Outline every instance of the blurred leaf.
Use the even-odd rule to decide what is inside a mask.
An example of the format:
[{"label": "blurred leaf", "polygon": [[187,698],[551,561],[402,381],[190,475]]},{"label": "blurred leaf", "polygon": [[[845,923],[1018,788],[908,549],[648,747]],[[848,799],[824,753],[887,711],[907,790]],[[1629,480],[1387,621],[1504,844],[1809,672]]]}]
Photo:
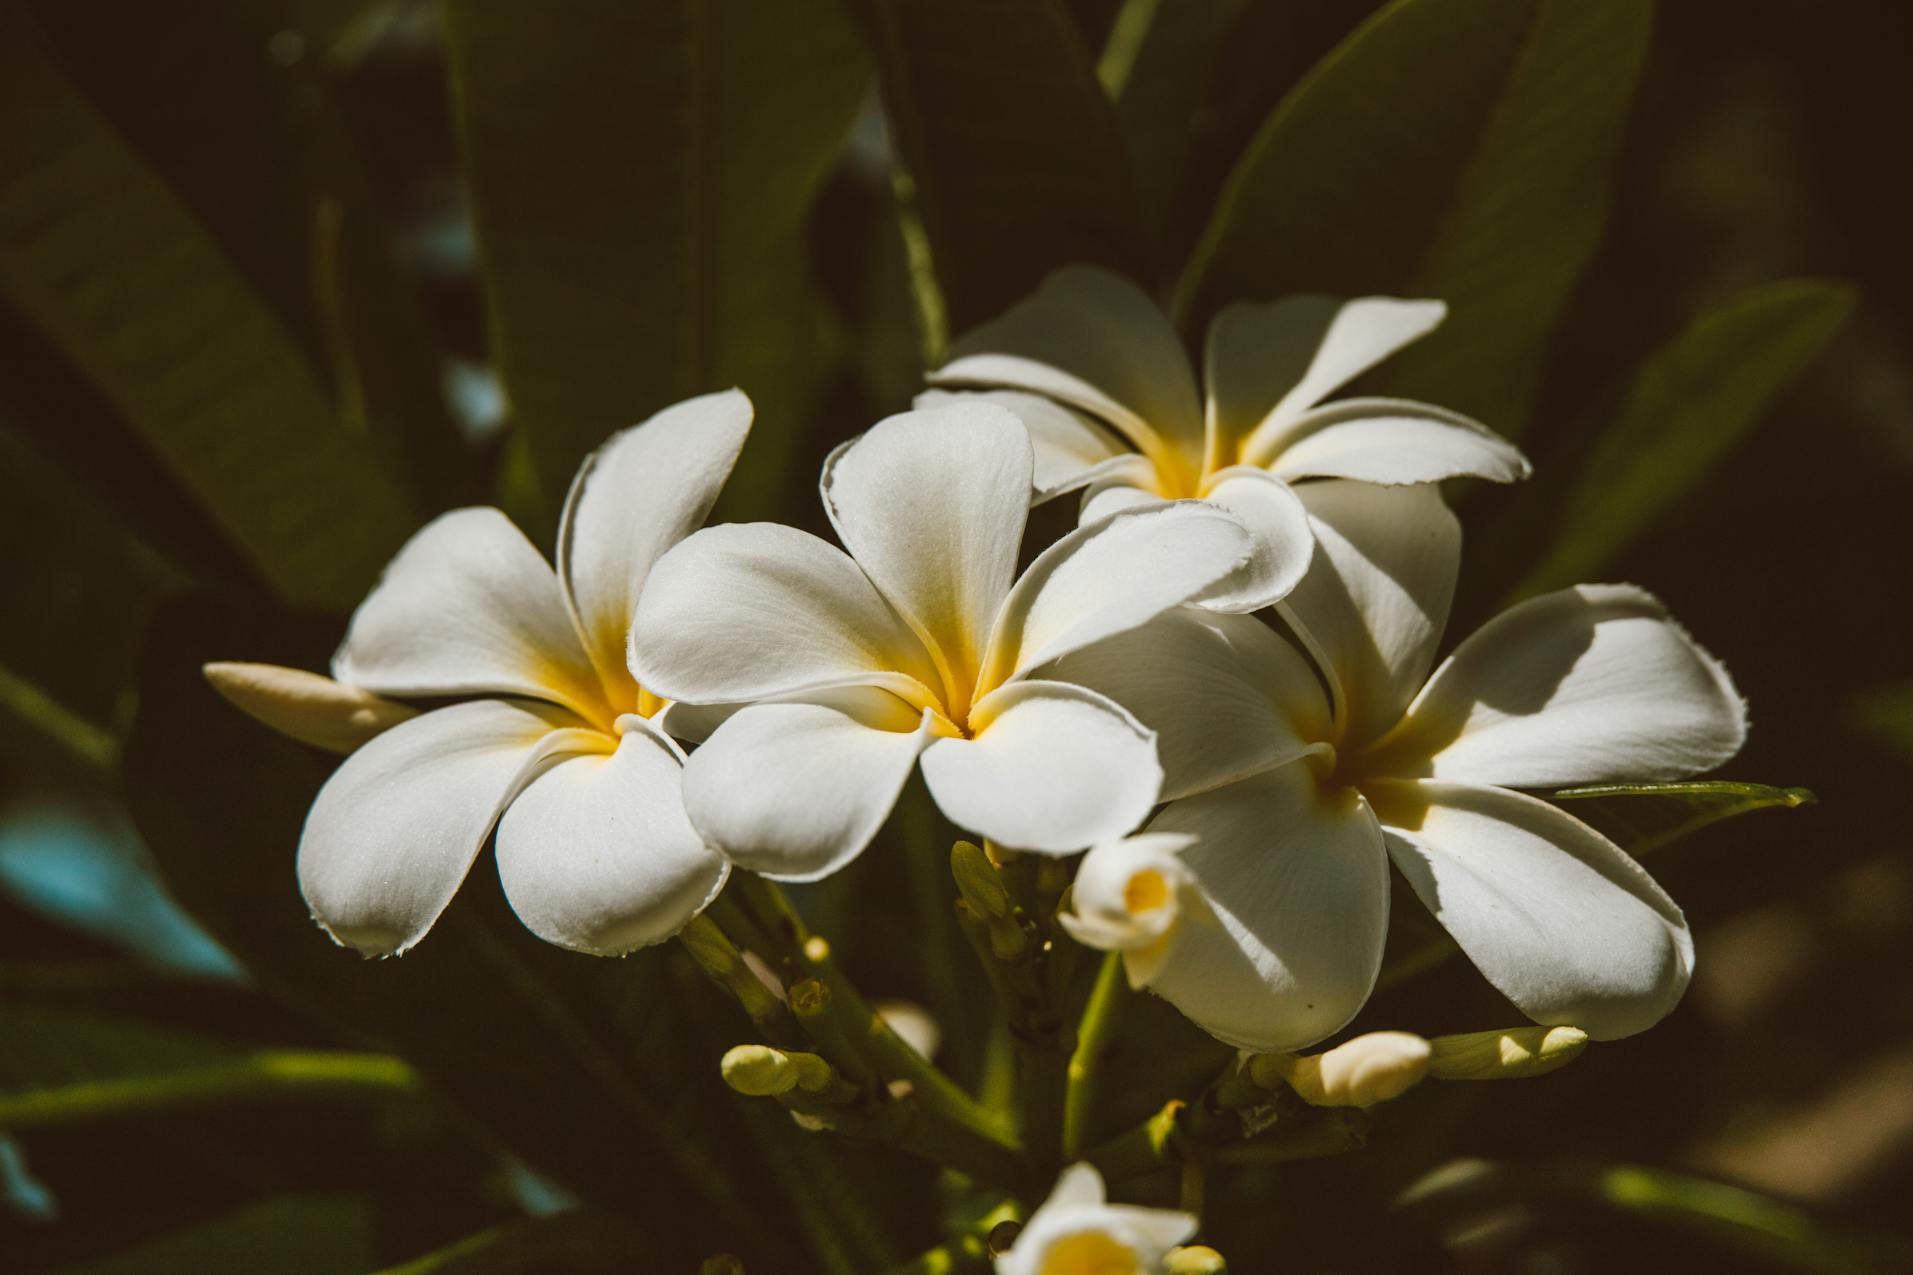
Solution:
[{"label": "blurred leaf", "polygon": [[869,71],[854,32],[833,4],[760,0],[720,5],[631,5],[609,0],[562,0],[534,5],[447,0],[448,48],[497,358],[515,422],[528,435],[533,471],[549,502],[561,496],[582,456],[607,436],[678,399],[736,383],[752,396],[759,421],[725,509],[760,516],[774,507],[794,429],[829,367],[829,325],[808,279],[802,232],[811,200],[863,97]]},{"label": "blurred leaf", "polygon": [[411,483],[432,508],[469,501],[470,466],[442,393],[443,358],[418,293],[396,267],[374,192],[322,71],[326,47],[373,6],[365,0],[202,0],[189,6],[127,4],[113,7],[111,28],[103,30],[98,9],[54,0],[34,0],[35,15],[79,91],[202,224],[221,250],[278,316],[309,361],[328,372],[341,416],[405,462]]},{"label": "blurred leaf", "polygon": [[1808,789],[1722,781],[1693,781],[1672,783],[1607,784],[1562,789],[1543,795],[1550,801],[1569,803],[1570,812],[1599,830],[1635,857],[1645,856],[1720,820],[1764,809],[1795,809],[1816,803],[1817,797]]},{"label": "blurred leaf", "polygon": [[228,1272],[271,1272],[275,1275],[345,1275],[366,1269],[373,1256],[373,1222],[368,1202],[352,1196],[284,1196],[247,1206],[223,1218],[152,1242],[140,1249],[65,1269],[64,1275],[164,1275],[188,1271],[218,1275]]},{"label": "blurred leaf", "polygon": [[62,791],[51,789],[26,792],[0,806],[0,888],[32,911],[139,956],[154,966],[211,977],[238,978],[238,966],[179,908],[158,883],[152,863],[121,810],[98,790]]},{"label": "blurred leaf", "polygon": [[1119,129],[1132,164],[1148,226],[1159,243],[1169,223],[1171,209],[1183,191],[1199,129],[1225,41],[1249,0],[1187,0],[1172,4],[1159,0],[1124,0],[1098,62],[1098,77],[1115,104]]},{"label": "blurred leaf", "polygon": [[1913,762],[1913,679],[1881,685],[1854,699],[1847,715],[1849,721],[1896,751],[1909,762]]},{"label": "blurred leaf", "polygon": [[186,208],[75,90],[25,8],[10,2],[0,8],[0,295],[38,325],[93,379],[254,564],[286,596],[303,602],[344,604],[357,598],[420,516],[370,441],[341,430],[323,384],[279,321]]},{"label": "blurred leaf", "polygon": [[139,1075],[162,1069],[191,1067],[224,1061],[234,1056],[233,1047],[201,1034],[54,1007],[21,1004],[10,999],[7,1010],[7,1048],[0,1052],[0,1094],[15,1095],[25,1091],[80,1082]]},{"label": "blurred leaf", "polygon": [[1771,402],[1807,369],[1847,318],[1855,297],[1847,285],[1821,280],[1791,280],[1744,291],[1693,320],[1636,370],[1613,417],[1565,490],[1543,490],[1528,499],[1554,518],[1554,533],[1538,539],[1550,549],[1515,592],[1521,596],[1599,577],[1629,545],[1711,473],[1759,420]]},{"label": "blurred leaf", "polygon": [[[712,1235],[734,1236],[738,1251],[775,1252],[779,1208],[743,1204],[754,1170],[725,1164],[709,1113],[696,1110],[682,1072],[716,1083],[710,1060],[685,1055],[658,985],[657,953],[609,961],[562,952],[526,935],[506,908],[488,855],[476,862],[458,897],[424,942],[400,959],[369,962],[333,945],[313,924],[297,891],[293,862],[305,811],[334,760],[267,732],[220,700],[199,676],[199,664],[222,653],[303,666],[320,664],[333,636],[324,626],[290,624],[256,608],[228,608],[194,598],[161,608],[147,652],[140,705],[125,757],[127,801],[175,896],[268,987],[353,1033],[354,1040],[398,1053],[418,1069],[428,1084],[491,1131],[528,1164],[585,1199],[632,1211],[660,1235],[659,1269],[692,1268]],[[618,1012],[652,1034],[654,1048],[614,1029],[605,1002],[614,988],[631,1002]]]},{"label": "blurred leaf", "polygon": [[[1452,1233],[1469,1220],[1514,1210],[1555,1218],[1586,1210],[1634,1218],[1693,1233],[1718,1245],[1721,1261],[1772,1263],[1776,1268],[1831,1275],[1900,1269],[1913,1252],[1902,1239],[1841,1232],[1805,1209],[1743,1188],[1653,1167],[1623,1164],[1513,1163],[1461,1160],[1448,1163],[1412,1183],[1396,1200],[1394,1224],[1405,1232],[1431,1225]],[[1585,1217],[1581,1225],[1598,1225]]]},{"label": "blurred leaf", "polygon": [[1425,398],[1473,414],[1511,436],[1524,427],[1549,334],[1599,239],[1607,211],[1611,172],[1652,25],[1652,0],[1395,0],[1337,47],[1277,106],[1241,158],[1185,274],[1178,305],[1188,322],[1200,323],[1229,301],[1315,290],[1344,296],[1379,293],[1444,299],[1451,314],[1438,332],[1394,360],[1379,380],[1388,393]]},{"label": "blurred leaf", "polygon": [[32,766],[55,765],[99,780],[110,775],[128,708],[139,641],[156,592],[174,577],[165,566],[15,429],[11,412],[0,406],[0,544],[12,546],[0,599],[9,622],[0,629],[0,745]]},{"label": "blurred leaf", "polygon": [[896,150],[907,179],[911,206],[921,219],[950,331],[957,334],[1022,298],[1052,269],[1078,261],[1106,264],[1147,280],[1148,255],[1141,205],[1111,107],[1069,15],[1057,0],[854,0],[870,35]]}]

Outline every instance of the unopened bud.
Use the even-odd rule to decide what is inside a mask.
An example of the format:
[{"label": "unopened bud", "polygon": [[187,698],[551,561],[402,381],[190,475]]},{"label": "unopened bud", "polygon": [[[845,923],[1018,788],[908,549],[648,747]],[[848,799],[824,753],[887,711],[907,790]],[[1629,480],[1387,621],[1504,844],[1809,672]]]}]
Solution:
[{"label": "unopened bud", "polygon": [[992,956],[997,960],[1007,962],[1019,960],[1029,952],[1029,938],[1014,915],[1014,903],[998,867],[982,849],[967,841],[957,841],[952,847],[951,862],[953,876],[964,904],[983,922]]},{"label": "unopened bud", "polygon": [[308,671],[261,663],[216,662],[203,665],[203,675],[221,696],[259,722],[290,738],[336,753],[349,753],[385,730],[416,715],[417,709]]},{"label": "unopened bud", "polygon": [[698,1269],[698,1275],[746,1275],[746,1269],[741,1259],[729,1253],[719,1253],[705,1259]]},{"label": "unopened bud", "polygon": [[1397,1097],[1420,1081],[1429,1070],[1431,1043],[1409,1032],[1387,1031],[1363,1034],[1317,1056],[1261,1055],[1249,1061],[1250,1076],[1266,1088],[1278,1078],[1285,1081],[1307,1102],[1316,1106],[1365,1107]]},{"label": "unopened bud", "polygon": [[1445,1080],[1485,1080],[1525,1078],[1542,1075],[1564,1066],[1583,1053],[1589,1038],[1583,1030],[1570,1026],[1536,1026],[1435,1037],[1431,1041],[1430,1074]]},{"label": "unopened bud", "polygon": [[765,1045],[739,1045],[728,1050],[721,1060],[721,1073],[726,1084],[736,1092],[750,1096],[773,1096],[785,1093],[799,1085],[799,1074],[788,1053]]},{"label": "unopened bud", "polygon": [[1214,1249],[1203,1245],[1178,1247],[1166,1254],[1164,1268],[1167,1275],[1226,1275],[1227,1265],[1222,1255]]}]

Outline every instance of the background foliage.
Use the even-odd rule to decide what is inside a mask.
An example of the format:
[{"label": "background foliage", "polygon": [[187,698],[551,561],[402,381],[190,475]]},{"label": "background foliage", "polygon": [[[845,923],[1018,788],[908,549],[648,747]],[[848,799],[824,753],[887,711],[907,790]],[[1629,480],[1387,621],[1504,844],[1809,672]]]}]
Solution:
[{"label": "background foliage", "polygon": [[[1729,775],[1812,787],[1820,805],[1726,822],[1655,852],[1649,864],[1696,921],[1701,968],[1684,1008],[1659,1028],[1531,1085],[1451,1088],[1386,1110],[1365,1153],[1217,1178],[1211,1232],[1240,1267],[1592,1269],[1625,1259],[1845,1270],[1899,1259],[1913,1169],[1913,1006],[1896,979],[1913,949],[1913,865],[1896,802],[1913,759],[1913,664],[1901,619],[1913,453],[1913,182],[1894,157],[1913,144],[1913,30],[1892,0],[1715,6],[1567,0],[748,0],[663,3],[346,0],[0,1],[0,1137],[0,1250],[9,1269],[363,1271],[442,1253],[433,1269],[686,1269],[723,1247],[776,1271],[872,1269],[943,1240],[935,1174],[878,1148],[796,1138],[717,1083],[714,1058],[749,1029],[671,948],[606,962],[547,949],[516,927],[484,866],[428,943],[399,962],[355,962],[312,929],[292,883],[292,846],[326,760],[268,735],[217,702],[196,675],[209,657],[322,666],[352,605],[405,534],[444,507],[497,501],[547,543],[571,469],[605,434],[691,392],[744,384],[759,420],[721,515],[819,523],[811,481],[828,448],[906,401],[944,341],[1075,259],[1117,265],[1158,288],[1192,334],[1219,303],[1300,289],[1444,296],[1453,319],[1372,383],[1468,410],[1523,442],[1539,472],[1525,487],[1467,492],[1461,633],[1508,598],[1580,579],[1632,579],[1655,590],[1732,669],[1754,705],[1754,738]],[[803,900],[867,989],[931,1006],[953,1071],[988,1084],[981,987],[954,933],[944,827],[916,800],[859,866]],[[1223,1055],[1164,1007],[1142,1001],[1117,1044],[1112,1128],[1206,1077]],[[1395,979],[1356,1026],[1460,1031],[1517,1020],[1470,971],[1451,964]],[[1637,845],[1686,817],[1663,800],[1605,796],[1583,806]],[[831,1220],[854,1203],[884,1220],[878,1241],[847,1239]],[[823,1198],[818,1155],[844,1160],[855,1201]]]}]

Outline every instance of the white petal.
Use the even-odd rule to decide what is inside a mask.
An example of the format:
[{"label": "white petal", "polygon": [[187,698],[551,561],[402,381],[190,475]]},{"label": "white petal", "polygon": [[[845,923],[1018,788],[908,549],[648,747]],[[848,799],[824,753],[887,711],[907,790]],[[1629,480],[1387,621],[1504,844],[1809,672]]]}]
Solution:
[{"label": "white petal", "polygon": [[1570,815],[1535,798],[1502,789],[1433,782],[1366,785],[1388,830],[1389,854],[1415,891],[1493,985],[1538,1023],[1577,1026],[1598,1040],[1627,1036],[1651,1026],[1675,1007],[1694,966],[1691,938],[1680,910],[1638,864],[1605,838]]},{"label": "white petal", "polygon": [[1126,510],[1071,532],[1044,551],[1015,583],[996,620],[979,690],[988,690],[1040,664],[1144,623],[1169,608],[1182,604],[1247,563],[1255,541],[1235,517],[1206,502],[1180,501]]},{"label": "white petal", "polygon": [[499,510],[480,506],[441,515],[412,537],[386,568],[378,584],[354,613],[345,640],[333,660],[333,675],[342,682],[391,696],[442,696],[496,693],[520,695],[562,703],[589,717],[604,716],[600,685],[570,620],[554,572],[525,537]]},{"label": "white petal", "polygon": [[1066,854],[1132,830],[1155,804],[1162,778],[1153,734],[1107,698],[1081,688],[1052,682],[1020,681],[1001,688],[978,703],[970,717],[973,739],[938,739],[925,751],[922,761],[925,780],[939,807],[954,823],[1011,848]]},{"label": "white petal", "polygon": [[[1212,321],[1205,349],[1209,412],[1222,452],[1217,455],[1216,465],[1275,454],[1289,422],[1356,377],[1438,326],[1446,312],[1442,302],[1370,297],[1346,301],[1319,295],[1299,295],[1264,304],[1237,304],[1224,310]],[[1232,455],[1226,451],[1232,441],[1239,449]]]},{"label": "white petal", "polygon": [[570,488],[561,520],[557,553],[561,583],[592,660],[610,685],[626,677],[626,639],[642,584],[658,557],[703,524],[736,460],[751,425],[753,407],[742,392],[732,390],[689,399],[659,412],[641,424],[617,434],[584,461]]},{"label": "white petal", "polygon": [[1150,296],[1128,280],[1103,269],[1073,265],[1050,274],[1034,295],[955,341],[948,363],[926,377],[933,385],[1019,388],[1066,403],[1107,421],[1158,462],[1193,476],[1200,472],[1203,427],[1200,403],[1189,362],[1171,324]]},{"label": "white petal", "polygon": [[1199,1220],[1194,1214],[1176,1210],[1149,1208],[1138,1206],[1115,1204],[1107,1206],[1114,1233],[1123,1237],[1142,1254],[1145,1263],[1152,1265],[1161,1263],[1169,1251],[1193,1238],[1199,1228]]},{"label": "white petal", "polygon": [[940,407],[972,398],[1006,408],[1019,418],[1027,429],[1033,449],[1032,503],[1040,503],[1087,483],[1099,465],[1113,458],[1131,454],[1125,442],[1089,417],[1040,395],[1015,390],[949,391],[931,389],[920,394],[912,402],[918,408]]},{"label": "white petal", "polygon": [[1098,1170],[1088,1162],[1079,1162],[1064,1169],[1038,1213],[1051,1207],[1066,1208],[1103,1205],[1106,1199],[1106,1188]]},{"label": "white petal", "polygon": [[414,708],[308,671],[267,664],[236,662],[214,662],[203,666],[202,673],[223,698],[265,725],[289,737],[331,752],[349,753],[387,729],[418,714]]},{"label": "white petal", "polygon": [[1158,734],[1158,748],[1165,774],[1162,800],[1174,800],[1282,765],[1329,735],[1329,707],[1316,676],[1296,649],[1256,619],[1177,608],[1137,628],[1079,650],[1036,671],[1044,678],[1082,685],[1109,696]]},{"label": "white petal", "polygon": [[639,601],[631,639],[631,671],[644,686],[665,697],[699,703],[743,702],[816,686],[880,680],[883,672],[901,673],[935,686],[936,670],[917,639],[848,555],[817,537],[776,523],[728,524],[699,531],[665,554],[656,564]]},{"label": "white petal", "polygon": [[1009,411],[978,399],[891,416],[834,452],[824,466],[821,486],[824,505],[847,551],[946,669],[949,684],[967,689],[973,683],[990,625],[1013,579],[1031,490],[1031,450],[1027,431]]},{"label": "white petal", "polygon": [[1346,746],[1360,747],[1392,727],[1426,678],[1448,614],[1460,555],[1460,527],[1435,486],[1381,487],[1364,483],[1324,481],[1308,483],[1298,490],[1312,517],[1317,549],[1309,571],[1280,607],[1331,679]]},{"label": "white petal", "polygon": [[1306,478],[1344,478],[1382,484],[1427,483],[1466,475],[1504,483],[1528,478],[1532,467],[1514,445],[1465,415],[1409,400],[1366,398],[1341,401],[1310,411],[1290,424],[1278,449],[1265,456],[1244,457],[1250,464],[1268,464],[1277,477],[1290,481]]},{"label": "white petal", "polygon": [[1082,490],[1078,515],[1078,526],[1086,526],[1121,510],[1168,503],[1160,493],[1160,476],[1150,459],[1133,453],[1116,457],[1101,463],[1088,476]]},{"label": "white petal", "polygon": [[1435,674],[1383,750],[1404,774],[1513,787],[1678,779],[1712,768],[1737,753],[1747,733],[1744,706],[1725,670],[1673,621],[1656,598],[1630,585],[1584,585],[1531,598],[1498,616],[1462,643]]},{"label": "white petal", "polygon": [[498,868],[507,899],[527,928],[550,943],[592,954],[615,955],[672,937],[713,899],[727,877],[728,865],[702,841],[685,816],[681,794],[682,754],[640,718],[628,716],[614,751],[574,756],[547,769],[513,800],[500,822],[496,842]]},{"label": "white petal", "polygon": [[376,737],[346,759],[321,789],[308,815],[298,851],[298,879],[314,918],[341,942],[371,956],[405,951],[426,933],[450,901],[501,811],[543,753],[539,743],[551,734],[582,735],[575,717],[541,705],[483,698],[438,709],[402,723]]},{"label": "white petal", "polygon": [[708,842],[736,864],[779,880],[810,881],[832,874],[862,852],[884,822],[930,736],[929,717],[884,691],[855,687],[821,694],[819,703],[766,703],[744,708],[719,727],[686,763],[683,798],[691,821]]},{"label": "white petal", "polygon": [[1239,465],[1217,472],[1205,485],[1202,498],[1225,509],[1239,518],[1255,538],[1255,548],[1250,564],[1196,599],[1196,604],[1220,612],[1248,612],[1273,604],[1291,592],[1307,570],[1315,547],[1307,511],[1299,497],[1283,482],[1258,469]]},{"label": "white petal", "polygon": [[1148,985],[1203,1028],[1226,1043],[1257,1050],[1293,1050],[1312,1044],[1340,1029],[1362,1008],[1379,972],[1388,919],[1389,881],[1380,828],[1366,804],[1344,790],[1323,791],[1308,762],[1298,762],[1209,793],[1172,803],[1150,824],[1149,831],[1192,834],[1197,840],[1181,855],[1212,915],[1186,915],[1177,928],[1172,948]]}]

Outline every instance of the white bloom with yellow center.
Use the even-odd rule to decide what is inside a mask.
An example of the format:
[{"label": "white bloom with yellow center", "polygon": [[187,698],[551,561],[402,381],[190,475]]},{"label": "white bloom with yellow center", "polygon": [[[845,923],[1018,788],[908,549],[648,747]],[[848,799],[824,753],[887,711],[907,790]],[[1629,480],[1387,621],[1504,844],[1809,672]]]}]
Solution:
[{"label": "white bloom with yellow center", "polygon": [[1438,326],[1446,311],[1441,301],[1299,295],[1266,304],[1236,304],[1217,313],[1207,334],[1202,394],[1175,330],[1150,297],[1133,283],[1105,270],[1077,265],[1052,273],[1031,297],[959,339],[919,405],[948,402],[954,389],[976,392],[1015,411],[1029,429],[1036,452],[1032,491],[1037,502],[1082,488],[1082,522],[1121,508],[1175,498],[1205,498],[1237,513],[1258,537],[1257,568],[1198,601],[1221,611],[1240,611],[1275,602],[1294,585],[1309,562],[1308,519],[1289,483],[1340,478],[1389,485],[1430,483],[1463,475],[1505,482],[1527,477],[1529,464],[1512,444],[1463,415],[1428,404],[1396,398],[1360,397],[1325,403],[1327,396]]},{"label": "white bloom with yellow center", "polygon": [[1630,586],[1584,585],[1529,599],[1489,621],[1429,674],[1450,606],[1460,547],[1460,528],[1434,488],[1320,482],[1303,489],[1316,534],[1316,562],[1280,610],[1313,659],[1257,620],[1184,609],[1038,671],[1103,691],[1160,732],[1166,804],[1141,839],[1094,848],[1079,869],[1073,930],[1088,943],[1124,952],[1132,974],[1221,1040],[1249,1049],[1294,1050],[1328,1036],[1350,1020],[1372,991],[1383,955],[1392,863],[1489,981],[1538,1023],[1574,1025],[1603,1040],[1650,1027],[1676,1004],[1691,975],[1693,948],[1681,911],[1630,856],[1571,814],[1516,789],[1683,778],[1726,761],[1745,739],[1745,710],[1724,669],[1698,647],[1648,594]]},{"label": "white bloom with yellow center", "polygon": [[[214,685],[264,721],[314,743],[350,746],[355,722],[362,740],[318,793],[297,853],[300,886],[316,920],[337,940],[371,956],[403,952],[425,935],[448,904],[495,826],[499,874],[508,900],[527,927],[551,943],[611,955],[669,938],[716,896],[729,869],[687,822],[681,799],[682,752],[663,727],[668,705],[636,681],[626,665],[627,631],[647,573],[658,557],[702,523],[737,458],[752,420],[749,400],[734,390],[685,401],[616,436],[583,464],[568,496],[560,530],[556,572],[500,510],[467,507],[428,523],[401,549],[355,614],[332,666],[336,681],[258,666],[208,666]],[[412,715],[383,698],[456,701]]]},{"label": "white bloom with yellow center", "polygon": [[1034,667],[1147,621],[1249,566],[1252,540],[1237,518],[1206,504],[1189,501],[1122,513],[1065,535],[1016,577],[1033,461],[1027,432],[1011,413],[987,403],[967,403],[891,417],[836,451],[823,469],[822,500],[847,553],[808,533],[773,524],[723,525],[692,536],[658,562],[637,610],[632,665],[646,685],[691,704],[744,704],[693,753],[685,774],[685,802],[693,824],[735,863],[781,880],[814,880],[842,867],[871,841],[919,760],[930,793],[953,822],[1008,846],[1062,854],[1129,830],[1154,806],[1161,778],[1153,733],[1094,690],[1030,677]]},{"label": "white bloom with yellow center", "polygon": [[995,1258],[995,1275],[1162,1275],[1166,1253],[1195,1234],[1199,1220],[1188,1212],[1107,1203],[1103,1179],[1093,1166],[1082,1162],[1065,1169],[1048,1199],[1030,1218],[1007,1251]]}]

